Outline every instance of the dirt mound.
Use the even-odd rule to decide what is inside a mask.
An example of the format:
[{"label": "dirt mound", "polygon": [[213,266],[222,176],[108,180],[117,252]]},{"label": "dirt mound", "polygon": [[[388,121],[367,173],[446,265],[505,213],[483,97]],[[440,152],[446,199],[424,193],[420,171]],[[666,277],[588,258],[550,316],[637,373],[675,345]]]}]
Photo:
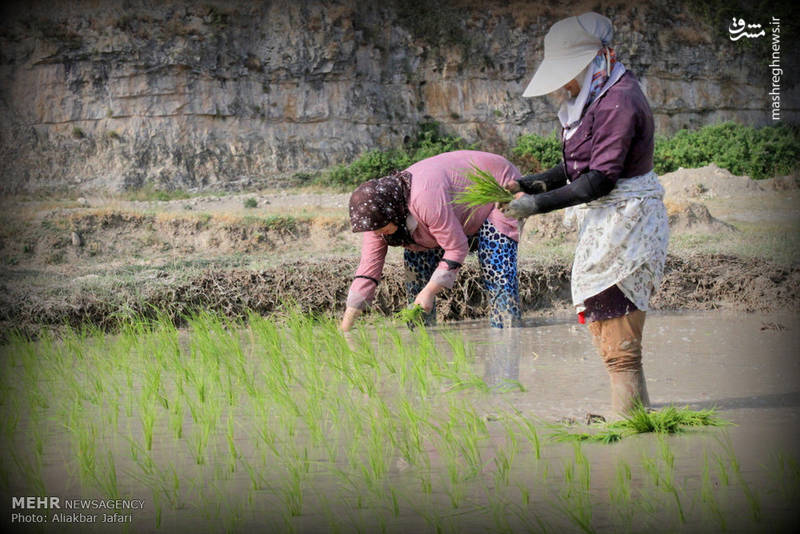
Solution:
[{"label": "dirt mound", "polygon": [[712,310],[723,309],[748,312],[796,311],[800,302],[800,266],[784,267],[758,259],[747,259],[721,255],[698,255],[687,259],[669,256],[665,268],[665,277],[660,288],[653,297],[651,304],[655,309],[670,310]]},{"label": "dirt mound", "polygon": [[534,236],[539,239],[552,239],[563,238],[573,240],[577,240],[577,232],[566,227],[563,223],[564,213],[562,209],[557,211],[531,217],[526,220],[523,235],[527,237]]},{"label": "dirt mound", "polygon": [[[0,321],[4,326],[35,330],[35,326],[92,323],[111,329],[129,314],[137,314],[149,317],[162,312],[180,324],[184,315],[200,310],[210,310],[232,317],[244,317],[249,309],[264,314],[273,312],[286,302],[293,302],[308,313],[341,313],[355,266],[352,260],[334,258],[324,262],[292,262],[264,270],[208,270],[188,282],[143,289],[135,294],[118,293],[108,300],[100,300],[92,295],[80,292],[49,299],[39,298],[34,291],[8,286],[0,293]],[[800,302],[800,266],[784,267],[757,259],[747,259],[718,255],[700,255],[685,259],[669,256],[663,283],[651,302],[656,310],[708,310],[725,309],[743,312],[796,310]],[[520,267],[520,287],[523,310],[527,312],[570,311],[570,265],[525,263]],[[481,288],[479,271],[477,265],[467,264],[463,269],[454,288],[438,298],[438,315],[442,321],[482,317],[488,312],[488,304]],[[374,312],[390,314],[404,306],[406,301],[402,266],[388,264],[374,303]]]},{"label": "dirt mound", "polygon": [[350,230],[346,219],[334,217],[251,216],[239,217],[222,215],[161,213],[147,214],[99,209],[84,211],[56,210],[38,220],[22,221],[12,220],[2,232],[7,239],[0,238],[0,249],[26,267],[59,264],[75,264],[142,255],[153,257],[172,253],[214,255],[244,253],[281,252],[312,248],[323,248],[330,238]]},{"label": "dirt mound", "polygon": [[706,206],[700,203],[694,202],[665,202],[666,205],[670,230],[674,232],[701,232],[710,233],[722,231],[736,231],[735,227],[731,225],[713,217]]},{"label": "dirt mound", "polygon": [[[670,229],[674,233],[690,232],[695,233],[714,233],[722,231],[736,231],[735,227],[712,216],[708,209],[704,204],[697,202],[675,201],[665,201]],[[524,240],[545,240],[562,239],[567,242],[577,241],[577,232],[568,228],[563,225],[563,210],[529,218],[526,223],[523,233]]]},{"label": "dirt mound", "polygon": [[704,167],[689,169],[680,168],[676,171],[660,176],[660,180],[665,190],[665,198],[678,201],[694,198],[726,198],[744,195],[754,192],[765,191],[759,182],[753,180],[747,176],[736,176],[712,163]]}]

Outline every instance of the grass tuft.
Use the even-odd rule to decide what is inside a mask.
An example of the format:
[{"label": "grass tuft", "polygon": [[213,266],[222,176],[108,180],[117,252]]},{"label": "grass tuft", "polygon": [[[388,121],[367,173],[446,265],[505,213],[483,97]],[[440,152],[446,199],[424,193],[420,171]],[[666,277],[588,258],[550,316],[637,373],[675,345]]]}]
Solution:
[{"label": "grass tuft", "polygon": [[711,409],[695,411],[687,407],[681,408],[671,406],[655,411],[651,411],[644,407],[641,403],[637,403],[623,420],[610,423],[602,424],[597,432],[583,432],[573,433],[566,430],[559,430],[550,435],[555,441],[582,441],[603,443],[607,444],[616,442],[632,435],[644,433],[671,434],[683,432],[688,428],[707,426],[724,426],[731,423],[716,416],[715,410]]},{"label": "grass tuft", "polygon": [[414,306],[408,307],[396,313],[395,316],[398,320],[410,325],[421,324],[423,320],[424,310],[419,304],[415,304]]}]

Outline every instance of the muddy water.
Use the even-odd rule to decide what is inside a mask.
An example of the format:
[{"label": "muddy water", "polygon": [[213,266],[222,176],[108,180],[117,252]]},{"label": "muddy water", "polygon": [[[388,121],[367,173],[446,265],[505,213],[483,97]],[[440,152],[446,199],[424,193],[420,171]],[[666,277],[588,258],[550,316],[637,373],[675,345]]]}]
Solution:
[{"label": "muddy water", "polygon": [[[585,444],[579,449],[548,439],[554,421],[571,418],[580,421],[587,412],[609,414],[607,375],[585,327],[568,320],[528,320],[522,328],[496,332],[478,322],[453,325],[437,330],[456,329],[472,344],[475,369],[494,390],[490,393],[461,392],[486,419],[489,439],[479,442],[486,465],[479,477],[459,484],[456,489],[464,493],[459,508],[453,508],[445,458],[435,446],[428,445],[429,468],[411,467],[398,459],[392,462],[384,483],[398,494],[398,512],[393,514],[391,499],[375,497],[334,475],[349,468],[343,460],[327,465],[325,454],[309,445],[311,466],[303,481],[303,514],[286,520],[285,480],[297,458],[274,456],[254,439],[258,423],[246,408],[236,414],[236,446],[242,458],[235,471],[227,469],[225,435],[210,436],[213,451],[202,467],[193,460],[191,417],[185,415],[187,439],[174,440],[163,416],[156,426],[151,457],[157,468],[150,476],[131,458],[132,442],[141,442],[139,414],[120,413],[119,434],[106,433],[99,444],[98,463],[107,449],[114,452],[121,494],[146,500],[145,510],[134,514],[127,531],[213,532],[221,530],[269,529],[273,531],[324,532],[336,525],[341,532],[387,530],[393,532],[593,531],[612,532],[790,531],[798,517],[794,504],[800,496],[800,473],[796,468],[800,455],[800,349],[797,316],[694,314],[651,314],[644,329],[644,362],[651,399],[656,408],[672,403],[698,408],[717,407],[719,415],[735,424],[723,429],[706,429],[660,440],[651,435],[636,436],[613,445]],[[47,418],[42,478],[49,495],[104,498],[102,491],[84,486],[70,459],[72,447],[59,419]],[[539,459],[522,436],[506,482],[497,479],[499,453],[512,451],[502,414],[519,413],[537,422],[542,445]],[[124,532],[126,526],[72,525],[72,531]],[[10,481],[10,495],[30,495],[30,486],[20,479]],[[627,485],[631,499],[614,499],[620,492],[619,473],[631,472]],[[265,479],[254,487],[243,464],[258,466]],[[173,471],[181,481],[174,503],[168,502]],[[299,430],[298,446],[284,449],[301,455],[308,441]],[[591,472],[582,480],[580,454],[585,456]],[[39,530],[61,533],[63,527],[49,524]],[[429,492],[420,491],[422,477],[428,476]],[[160,527],[156,528],[156,507],[161,507]],[[674,494],[664,490],[674,484]],[[578,424],[567,429],[586,429]]]},{"label": "muddy water", "polygon": [[[753,517],[751,500],[741,494],[724,528],[743,531],[768,530],[762,523],[765,516],[775,521],[772,528],[787,528],[800,517],[800,512],[774,488],[776,459],[784,457],[800,458],[800,324],[798,316],[692,313],[688,314],[650,314],[645,325],[643,361],[651,403],[655,409],[672,404],[698,409],[713,408],[734,426],[670,437],[668,441],[677,459],[675,477],[699,486],[705,454],[714,459],[721,448],[731,447],[753,494],[759,495],[759,521]],[[496,409],[511,407],[546,420],[584,420],[587,413],[608,415],[610,408],[606,369],[592,344],[588,329],[570,319],[526,322],[522,328],[498,334],[476,322],[464,326],[464,335],[475,343],[477,355],[487,384],[517,381],[526,389],[495,396]],[[643,436],[615,445],[586,445],[585,451],[593,466],[593,492],[607,493],[614,476],[614,466],[621,460],[636,463],[645,451],[658,455],[653,436]],[[674,525],[681,531],[720,530],[720,522],[712,525],[688,522]],[[594,524],[602,530],[602,520]]]},{"label": "muddy water", "polygon": [[[749,315],[742,314],[693,313],[689,314],[649,314],[643,336],[643,361],[650,397],[654,407],[669,404],[689,405],[694,408],[715,407],[726,412],[727,417],[745,420],[755,417],[762,418],[777,410],[792,414],[800,405],[800,324],[797,316]],[[527,388],[527,392],[508,395],[503,399],[512,402],[521,410],[530,411],[544,418],[579,417],[588,412],[604,414],[610,409],[605,368],[594,348],[587,328],[570,318],[561,320],[528,320],[522,328],[497,334],[477,322],[465,324],[462,333],[475,345],[477,358],[487,382],[500,382],[504,379],[518,380]]]}]

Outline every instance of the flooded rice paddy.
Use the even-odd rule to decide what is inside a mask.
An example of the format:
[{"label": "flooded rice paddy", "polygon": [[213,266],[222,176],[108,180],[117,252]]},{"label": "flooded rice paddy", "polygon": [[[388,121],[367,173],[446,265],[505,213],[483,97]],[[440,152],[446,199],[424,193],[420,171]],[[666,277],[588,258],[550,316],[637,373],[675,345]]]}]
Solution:
[{"label": "flooded rice paddy", "polygon": [[[528,320],[523,328],[494,332],[479,321],[410,332],[393,323],[378,322],[345,339],[332,322],[291,314],[275,322],[255,316],[241,326],[206,315],[195,317],[186,330],[134,323],[115,337],[87,331],[30,343],[17,339],[2,348],[2,460],[0,474],[4,525],[20,531],[212,532],[254,529],[281,532],[768,532],[794,530],[800,493],[800,367],[797,316],[694,314],[648,316],[644,337],[644,363],[650,397],[656,409],[673,404],[699,409],[713,408],[731,425],[696,429],[673,435],[640,434],[613,444],[559,442],[551,437],[558,432],[586,431],[586,413],[609,415],[606,372],[585,328],[569,320]],[[143,500],[142,509],[63,509],[66,500],[93,499]],[[60,497],[62,509],[12,510],[12,497],[38,495]],[[102,522],[115,511],[124,522]],[[37,514],[47,522],[25,522]]]}]

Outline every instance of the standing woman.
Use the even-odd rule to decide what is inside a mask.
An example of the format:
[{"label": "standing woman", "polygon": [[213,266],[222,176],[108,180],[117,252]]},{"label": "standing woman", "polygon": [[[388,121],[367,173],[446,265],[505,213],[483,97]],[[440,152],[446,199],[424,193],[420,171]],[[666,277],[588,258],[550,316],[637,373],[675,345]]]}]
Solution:
[{"label": "standing woman", "polygon": [[365,182],[356,189],[350,198],[349,211],[352,231],[363,233],[361,259],[348,295],[341,330],[349,331],[357,317],[372,301],[380,281],[388,246],[401,246],[405,248],[404,257],[407,297],[426,311],[428,321],[434,316],[434,298],[443,288],[451,288],[472,244],[477,248],[484,288],[488,291],[491,305],[491,325],[498,328],[513,326],[520,318],[517,271],[517,244],[519,237],[517,221],[505,215],[492,204],[471,208],[453,204],[453,195],[464,190],[470,182],[464,177],[474,166],[492,174],[501,185],[507,185],[521,178],[518,169],[503,157],[490,153],[462,150],[442,154],[417,162],[404,171]]},{"label": "standing woman", "polygon": [[563,88],[570,94],[557,114],[562,125],[563,161],[553,169],[523,178],[508,189],[521,193],[503,211],[512,217],[521,218],[573,206],[565,216],[565,221],[575,221],[580,229],[571,280],[572,298],[581,322],[588,321],[594,342],[604,360],[610,377],[612,409],[619,414],[627,413],[637,400],[647,406],[649,401],[642,365],[642,333],[650,297],[662,278],[668,240],[667,214],[662,200],[664,191],[653,169],[654,131],[652,112],[636,78],[616,58],[610,45],[613,29],[610,19],[595,13],[586,13],[557,22],[544,38],[544,59],[524,93],[525,97],[540,96]]}]

